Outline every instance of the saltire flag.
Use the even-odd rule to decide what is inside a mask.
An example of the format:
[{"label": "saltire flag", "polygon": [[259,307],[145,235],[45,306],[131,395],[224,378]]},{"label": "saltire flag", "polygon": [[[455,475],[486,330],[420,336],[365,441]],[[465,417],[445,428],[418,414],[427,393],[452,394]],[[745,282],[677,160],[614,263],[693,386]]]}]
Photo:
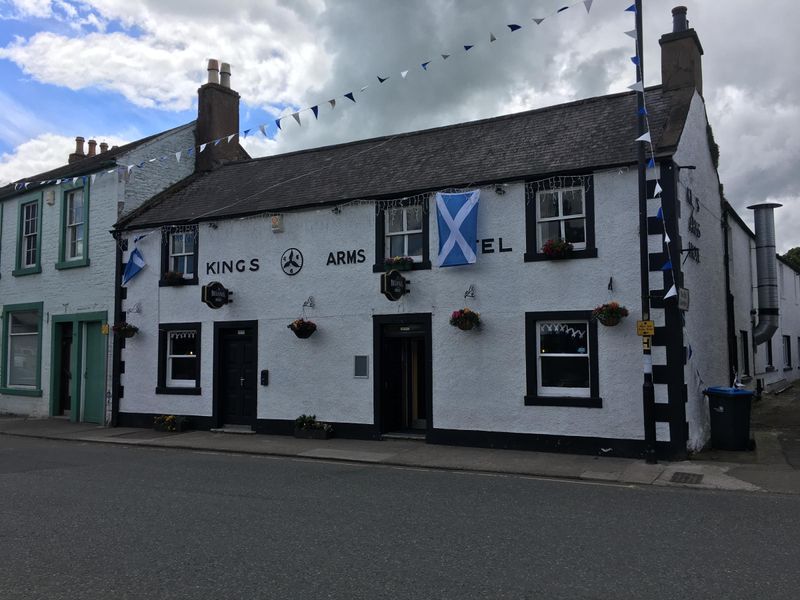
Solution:
[{"label": "saltire flag", "polygon": [[138,247],[135,247],[131,253],[128,261],[126,264],[123,274],[123,279],[122,284],[125,285],[139,273],[146,265],[146,263]]},{"label": "saltire flag", "polygon": [[438,266],[445,267],[472,264],[476,263],[477,231],[477,219],[480,190],[474,190],[469,192],[459,193],[436,193],[437,219],[439,238]]}]

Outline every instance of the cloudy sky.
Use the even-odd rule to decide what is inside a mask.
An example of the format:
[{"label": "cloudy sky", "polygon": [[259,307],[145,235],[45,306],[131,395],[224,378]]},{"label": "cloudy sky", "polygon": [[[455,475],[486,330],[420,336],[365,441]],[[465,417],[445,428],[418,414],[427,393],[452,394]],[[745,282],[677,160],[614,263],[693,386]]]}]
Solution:
[{"label": "cloudy sky", "polygon": [[[77,135],[115,143],[130,141],[192,120],[196,113],[196,88],[204,82],[206,59],[219,58],[232,64],[234,88],[242,95],[241,124],[243,129],[315,104],[321,104],[319,122],[308,112],[301,113],[302,128],[289,118],[280,133],[271,125],[268,138],[247,138],[249,153],[256,156],[483,118],[624,90],[632,81],[632,40],[622,33],[633,27],[631,14],[623,11],[633,0],[595,0],[589,15],[581,4],[535,25],[531,18],[548,15],[571,0],[215,0],[0,0],[0,182],[12,181],[64,163]],[[738,208],[768,199],[784,203],[778,222],[779,251],[800,244],[800,181],[796,174],[800,161],[800,38],[794,29],[800,21],[800,3],[794,0],[686,0],[689,18],[704,47],[704,84],[709,116],[721,149],[721,175],[728,199]],[[648,85],[660,82],[658,36],[671,30],[671,10],[677,0],[645,0],[645,65]],[[356,91],[356,105],[341,97],[348,91]],[[508,23],[521,23],[523,29],[511,34]],[[339,98],[333,111],[325,102],[331,97]],[[376,75],[391,78],[379,85]],[[426,72],[419,65],[433,60]],[[476,44],[465,54],[463,44]],[[489,44],[489,31],[498,39]],[[441,53],[454,54],[444,62]]]}]

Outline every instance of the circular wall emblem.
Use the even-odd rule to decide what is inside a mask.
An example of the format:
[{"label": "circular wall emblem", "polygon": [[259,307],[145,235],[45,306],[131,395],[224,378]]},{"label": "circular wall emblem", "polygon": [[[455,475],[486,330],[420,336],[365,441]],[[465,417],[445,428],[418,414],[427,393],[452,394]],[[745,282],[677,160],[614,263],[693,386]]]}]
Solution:
[{"label": "circular wall emblem", "polygon": [[303,268],[303,255],[297,248],[289,248],[281,255],[281,267],[284,273],[290,276],[296,275]]}]

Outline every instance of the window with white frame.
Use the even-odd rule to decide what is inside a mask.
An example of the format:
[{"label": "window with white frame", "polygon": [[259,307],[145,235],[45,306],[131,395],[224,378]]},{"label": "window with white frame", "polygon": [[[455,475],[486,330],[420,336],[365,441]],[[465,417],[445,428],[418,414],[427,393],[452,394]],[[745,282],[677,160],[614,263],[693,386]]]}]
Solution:
[{"label": "window with white frame", "polygon": [[35,201],[23,205],[22,210],[22,254],[20,263],[22,268],[28,268],[37,266],[38,258],[39,212],[39,203]]},{"label": "window with white frame", "polygon": [[6,323],[8,324],[7,335],[7,357],[5,385],[10,388],[29,388],[34,389],[38,386],[40,319],[40,312],[36,310],[22,310],[9,313]]},{"label": "window with white frame", "polygon": [[170,271],[182,274],[184,278],[190,278],[194,277],[196,272],[195,257],[195,247],[196,231],[183,231],[170,234],[169,243],[169,261],[168,263]]},{"label": "window with white frame", "polygon": [[65,245],[64,250],[66,261],[82,259],[84,255],[85,217],[84,210],[84,197],[83,188],[67,192],[65,204],[66,215],[65,222]]},{"label": "window with white frame", "polygon": [[586,221],[586,211],[584,191],[583,187],[570,187],[558,189],[542,190],[536,193],[536,214],[538,249],[540,253],[545,243],[551,240],[564,240],[572,244],[574,250],[583,250],[587,248]]},{"label": "window with white frame", "polygon": [[422,204],[417,204],[410,206],[389,208],[384,211],[385,217],[385,257],[390,258],[402,256],[408,256],[419,262],[423,260],[423,222],[425,217]]},{"label": "window with white frame", "polygon": [[544,396],[590,397],[591,373],[589,341],[589,321],[539,321],[536,333],[538,394]]},{"label": "window with white frame", "polygon": [[201,323],[172,323],[159,325],[159,351],[158,374],[156,393],[163,394],[192,394],[197,395],[201,393],[200,383],[201,375]]},{"label": "window with white frame", "polygon": [[168,345],[166,357],[166,386],[171,387],[195,387],[197,371],[197,336],[195,330],[177,330],[168,332]]}]

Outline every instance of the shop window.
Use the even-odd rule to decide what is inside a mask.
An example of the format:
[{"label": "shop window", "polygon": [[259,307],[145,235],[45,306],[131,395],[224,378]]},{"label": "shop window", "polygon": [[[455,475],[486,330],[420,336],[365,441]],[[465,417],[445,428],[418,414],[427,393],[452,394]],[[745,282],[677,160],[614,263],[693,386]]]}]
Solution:
[{"label": "shop window", "polygon": [[42,303],[29,304],[7,305],[3,307],[3,327],[4,335],[2,349],[2,392],[7,394],[41,396],[40,376],[41,372],[41,359]]},{"label": "shop window", "polygon": [[602,406],[602,400],[599,396],[597,344],[597,326],[595,321],[591,320],[589,311],[568,311],[564,312],[526,313],[527,385],[526,405],[591,407],[598,408]]},{"label": "shop window", "polygon": [[197,323],[185,323],[183,324],[160,324],[159,329],[159,356],[157,393],[164,394],[201,394],[201,325]]},{"label": "shop window", "polygon": [[195,284],[198,284],[198,230],[196,226],[167,227],[163,232],[162,247],[162,265],[160,286]]},{"label": "shop window", "polygon": [[374,266],[374,272],[384,271],[384,259],[405,256],[411,257],[414,261],[412,269],[427,269],[431,268],[429,242],[429,221],[428,204],[427,200],[417,201],[398,202],[396,206],[376,209],[376,262]]},{"label": "shop window", "polygon": [[589,258],[597,256],[594,227],[594,198],[591,178],[567,177],[541,182],[531,182],[526,185],[526,261],[552,260],[543,251],[544,245],[551,240],[563,240],[573,245],[569,258]]}]

